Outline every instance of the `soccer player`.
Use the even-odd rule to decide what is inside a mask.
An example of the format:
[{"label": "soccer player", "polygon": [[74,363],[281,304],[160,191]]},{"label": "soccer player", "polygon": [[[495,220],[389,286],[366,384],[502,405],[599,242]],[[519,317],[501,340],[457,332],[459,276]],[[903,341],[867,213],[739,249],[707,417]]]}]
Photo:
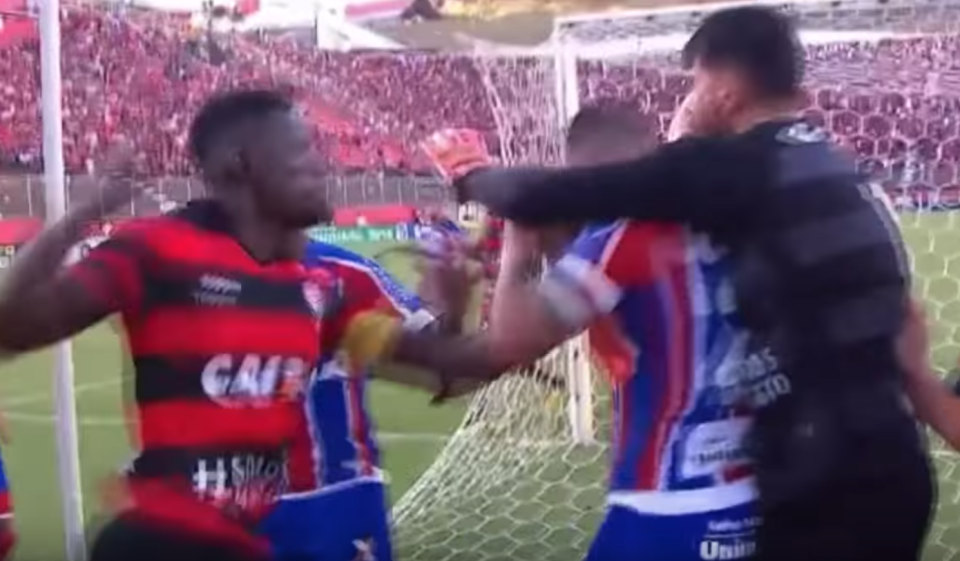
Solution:
[{"label": "soccer player", "polygon": [[323,276],[306,273],[297,255],[291,255],[288,238],[332,215],[324,197],[322,164],[308,130],[289,101],[272,91],[228,91],[206,102],[191,125],[189,147],[204,179],[209,197],[171,214],[129,221],[74,266],[61,267],[68,250],[78,242],[85,226],[130,200],[133,184],[122,176],[132,159],[127,155],[106,167],[108,184],[98,202],[75,206],[64,219],[43,231],[8,270],[0,300],[0,347],[7,355],[37,349],[72,335],[114,314],[120,314],[136,370],[136,395],[139,450],[128,472],[108,489],[115,517],[101,530],[92,547],[91,560],[188,561],[257,561],[269,558],[268,544],[248,530],[283,490],[286,446],[295,435],[301,415],[302,389],[319,359],[323,308],[313,295],[327,288]]},{"label": "soccer player", "polygon": [[[797,117],[805,55],[789,19],[770,8],[752,6],[722,10],[708,15],[684,48],[683,59],[693,71],[694,89],[688,128],[696,136],[667,144],[646,157],[622,164],[570,169],[485,170],[485,150],[458,134],[440,150],[463,199],[483,203],[502,216],[531,226],[565,221],[630,219],[677,222],[710,236],[722,255],[732,256],[728,300],[736,303],[738,320],[751,330],[753,348],[771,347],[763,368],[779,371],[777,386],[757,415],[751,432],[763,523],[758,532],[758,558],[780,561],[819,559],[829,560],[914,559],[919,555],[930,518],[933,498],[930,462],[913,417],[903,406],[901,367],[893,348],[903,321],[910,280],[899,233],[852,163],[828,141],[827,134]],[[538,332],[542,317],[518,307],[503,334]]]},{"label": "soccer player", "polygon": [[[582,108],[571,120],[566,132],[566,146],[567,164],[576,166],[629,160],[651,150],[656,144],[657,123],[634,110],[623,106],[591,106]],[[535,278],[541,269],[540,265],[543,260],[552,265],[558,261],[583,228],[584,224],[564,224],[537,229],[534,234],[540,251],[538,255],[531,257],[529,263],[533,270],[529,271],[529,280]],[[566,389],[566,373],[537,368],[531,373],[534,379],[547,385],[550,390],[548,406],[555,406],[563,403],[558,399]],[[512,271],[497,277],[496,286],[509,286],[522,271]],[[498,245],[497,267],[499,268],[499,249]],[[496,296],[491,294],[491,305]]]},{"label": "soccer player", "polygon": [[[277,560],[352,561],[370,556],[378,561],[390,561],[392,557],[389,520],[385,483],[380,471],[380,454],[373,420],[367,409],[367,383],[370,373],[354,364],[348,350],[338,347],[339,341],[354,319],[365,312],[380,312],[400,320],[404,329],[415,332],[427,329],[438,329],[447,333],[459,332],[461,318],[457,313],[435,315],[443,310],[428,311],[417,296],[411,293],[374,261],[335,245],[313,241],[307,243],[304,262],[308,268],[325,271],[337,280],[338,286],[327,302],[328,315],[323,338],[324,357],[308,389],[305,410],[306,426],[290,452],[288,492],[261,525],[261,530],[270,538]],[[377,378],[436,390],[433,378],[409,369],[400,370],[395,366],[377,369]]]},{"label": "soccer player", "polygon": [[[729,256],[722,255],[705,238],[678,225],[621,222],[587,225],[541,281],[523,276],[524,269],[541,258],[537,233],[508,224],[502,265],[490,328],[493,337],[505,337],[516,305],[537,316],[535,334],[513,333],[509,346],[514,359],[532,358],[587,327],[591,345],[613,389],[614,433],[608,511],[586,558],[591,561],[630,561],[649,558],[676,561],[749,557],[754,549],[756,490],[747,457],[745,436],[751,420],[750,399],[768,389],[773,374],[765,364],[762,349],[749,349],[745,332],[734,323],[735,308],[729,300]],[[575,118],[568,134],[568,154],[573,164],[626,161],[652,149],[656,142],[655,124],[628,110],[619,108],[590,108]],[[495,339],[487,343],[496,353],[503,353],[506,347]],[[749,380],[737,373],[752,367]]]}]

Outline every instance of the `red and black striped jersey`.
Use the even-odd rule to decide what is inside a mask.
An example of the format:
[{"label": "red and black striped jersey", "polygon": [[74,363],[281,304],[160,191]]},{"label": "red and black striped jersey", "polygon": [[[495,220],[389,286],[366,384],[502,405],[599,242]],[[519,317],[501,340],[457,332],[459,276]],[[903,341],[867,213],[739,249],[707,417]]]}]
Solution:
[{"label": "red and black striped jersey", "polygon": [[216,203],[201,200],[174,214],[128,222],[67,272],[119,310],[134,366],[136,430],[140,448],[127,477],[138,507],[163,519],[179,519],[188,527],[202,527],[204,516],[212,529],[215,519],[251,520],[285,488],[284,456],[301,414],[303,388],[319,360],[324,278],[308,274],[297,260],[260,264],[232,236],[228,221]]}]

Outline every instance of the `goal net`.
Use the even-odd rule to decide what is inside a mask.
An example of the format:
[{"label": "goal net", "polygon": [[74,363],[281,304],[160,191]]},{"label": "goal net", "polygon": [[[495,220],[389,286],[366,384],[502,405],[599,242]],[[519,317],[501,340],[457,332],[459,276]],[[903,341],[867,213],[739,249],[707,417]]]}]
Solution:
[{"label": "goal net", "polygon": [[[808,55],[809,120],[825,126],[841,144],[856,154],[861,168],[894,201],[911,250],[917,290],[927,303],[935,326],[934,358],[943,374],[955,367],[960,353],[960,183],[957,168],[960,158],[960,70],[956,62],[960,46],[957,30],[960,0],[878,2],[842,0],[776,4],[797,18]],[[430,469],[398,503],[395,511],[400,558],[418,560],[535,558],[569,560],[583,556],[603,511],[608,421],[605,390],[599,376],[592,376],[582,343],[575,340],[537,364],[478,392],[464,421]],[[501,140],[500,152],[507,161],[556,163],[562,155],[560,143],[565,122],[584,104],[633,103],[638,111],[658,116],[663,129],[690,85],[690,77],[679,70],[677,51],[705,13],[727,5],[701,5],[691,8],[650,10],[558,19],[551,44],[536,54],[477,54],[475,64],[486,89]],[[940,481],[940,508],[924,559],[950,559],[960,551],[960,476],[955,455],[935,441],[933,445]]]},{"label": "goal net", "polygon": [[[400,559],[442,560],[523,559],[574,560],[585,550],[603,507],[606,443],[598,436],[606,433],[594,420],[605,420],[602,394],[595,394],[583,338],[575,338],[531,366],[484,387],[475,394],[460,426],[429,469],[393,508]],[[508,163],[556,164],[562,161],[563,120],[551,86],[556,80],[554,67],[537,57],[510,59],[483,54],[474,61],[495,121],[499,156]]]}]

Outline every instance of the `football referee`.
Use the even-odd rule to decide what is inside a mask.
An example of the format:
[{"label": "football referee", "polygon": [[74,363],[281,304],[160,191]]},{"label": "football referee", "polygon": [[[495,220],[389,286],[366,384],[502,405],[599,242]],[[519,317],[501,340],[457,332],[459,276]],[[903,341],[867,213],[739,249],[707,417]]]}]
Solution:
[{"label": "football referee", "polygon": [[805,53],[789,20],[778,12],[763,7],[740,7],[717,12],[707,17],[683,49],[684,62],[694,73],[694,94],[688,106],[691,131],[700,135],[665,145],[651,155],[628,163],[570,169],[479,169],[456,182],[461,198],[485,204],[493,213],[529,226],[620,218],[682,222],[706,234],[734,256],[734,294],[743,323],[753,332],[753,345],[770,348],[788,384],[760,397],[753,436],[764,522],[759,537],[758,558],[773,561],[851,561],[884,559],[908,561],[919,557],[931,514],[933,490],[929,459],[915,421],[904,405],[902,377],[894,343],[903,323],[910,282],[899,232],[854,166],[820,131],[797,118]]}]

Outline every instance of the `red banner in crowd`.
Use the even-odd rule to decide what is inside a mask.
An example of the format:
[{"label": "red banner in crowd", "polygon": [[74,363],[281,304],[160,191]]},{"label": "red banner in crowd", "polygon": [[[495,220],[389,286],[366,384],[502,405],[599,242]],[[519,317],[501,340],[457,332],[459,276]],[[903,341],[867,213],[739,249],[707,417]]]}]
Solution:
[{"label": "red banner in crowd", "polygon": [[44,225],[40,219],[29,217],[23,217],[21,218],[12,218],[0,220],[0,245],[19,245],[28,241],[38,234]]},{"label": "red banner in crowd", "polygon": [[354,226],[375,225],[394,224],[410,222],[415,218],[417,211],[415,207],[404,205],[385,205],[381,206],[368,206],[341,208],[336,210],[334,224],[338,226]]}]

